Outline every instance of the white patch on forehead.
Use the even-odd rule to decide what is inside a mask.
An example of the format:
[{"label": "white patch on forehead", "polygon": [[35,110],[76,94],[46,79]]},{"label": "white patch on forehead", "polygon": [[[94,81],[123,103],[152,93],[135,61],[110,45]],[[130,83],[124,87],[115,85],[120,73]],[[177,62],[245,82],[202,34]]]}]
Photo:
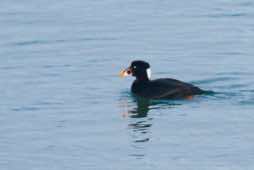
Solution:
[{"label": "white patch on forehead", "polygon": [[147,69],[146,70],[146,71],[148,79],[151,79],[151,69],[149,68]]}]

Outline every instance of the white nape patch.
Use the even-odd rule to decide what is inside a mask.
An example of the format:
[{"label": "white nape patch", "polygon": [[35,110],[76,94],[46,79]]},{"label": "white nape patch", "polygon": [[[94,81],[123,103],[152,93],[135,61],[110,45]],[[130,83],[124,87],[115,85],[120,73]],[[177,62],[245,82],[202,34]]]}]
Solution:
[{"label": "white nape patch", "polygon": [[150,68],[146,69],[146,70],[148,78],[149,79],[151,79],[151,69]]}]

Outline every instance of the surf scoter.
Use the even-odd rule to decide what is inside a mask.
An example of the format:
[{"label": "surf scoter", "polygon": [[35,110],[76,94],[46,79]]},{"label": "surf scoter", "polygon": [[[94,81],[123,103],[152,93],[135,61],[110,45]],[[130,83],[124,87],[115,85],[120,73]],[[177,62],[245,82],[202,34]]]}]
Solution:
[{"label": "surf scoter", "polygon": [[172,99],[191,98],[195,95],[199,95],[204,93],[207,92],[191,84],[174,79],[168,78],[162,78],[154,80],[151,80],[151,71],[149,63],[146,62],[141,60],[136,60],[131,63],[130,67],[121,71],[119,76],[124,77],[130,75],[134,76],[136,79],[133,83],[131,87],[131,92],[140,97],[142,97],[150,99]]}]

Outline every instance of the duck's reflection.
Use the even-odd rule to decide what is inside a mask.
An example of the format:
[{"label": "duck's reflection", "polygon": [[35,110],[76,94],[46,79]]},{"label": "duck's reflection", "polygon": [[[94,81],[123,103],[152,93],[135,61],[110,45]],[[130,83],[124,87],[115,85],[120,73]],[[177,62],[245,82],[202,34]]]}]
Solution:
[{"label": "duck's reflection", "polygon": [[128,127],[131,131],[130,135],[132,139],[133,143],[142,143],[146,142],[150,140],[150,129],[152,125],[152,118],[148,116],[149,108],[150,101],[145,99],[134,97],[136,96],[131,96],[127,102],[130,104],[124,105],[128,107],[124,109],[127,111],[126,115],[130,118],[129,120]]},{"label": "duck's reflection", "polygon": [[161,110],[167,110],[167,115],[171,109],[176,107],[185,103],[187,101],[181,100],[177,101],[177,100],[173,101],[165,100],[150,100],[134,96],[128,93],[125,93],[120,100],[121,114],[127,119],[128,123],[128,132],[130,137],[131,143],[130,142],[131,147],[130,156],[136,159],[143,159],[146,155],[147,148],[150,142],[153,138],[153,124],[156,123],[157,118],[163,116],[164,111]]},{"label": "duck's reflection", "polygon": [[152,110],[157,110],[167,107],[165,108],[170,108],[175,106],[177,104],[173,103],[169,103],[168,101],[155,101],[138,97],[131,95],[124,97],[121,100],[121,105],[123,108],[124,112],[122,115],[126,117],[129,117],[128,122],[129,120],[128,126],[130,130],[131,128],[131,135],[133,143],[142,143],[147,142],[150,140],[151,136],[151,129],[153,122],[153,116],[149,115],[148,112]]},{"label": "duck's reflection", "polygon": [[139,98],[138,98],[134,96],[127,95],[129,96],[122,97],[120,100],[121,112],[123,111],[122,115],[125,117],[129,118],[128,121],[128,127],[131,131],[130,132],[131,139],[133,142],[133,144],[138,143],[142,143],[146,142],[150,140],[150,129],[152,125],[152,118],[148,116],[150,101],[145,99]]},{"label": "duck's reflection", "polygon": [[147,114],[149,110],[150,100],[146,99],[133,96],[132,95],[132,100],[135,104],[136,102],[136,107],[130,108],[129,107],[129,111],[128,113],[129,117],[134,118],[142,118],[147,117]]},{"label": "duck's reflection", "polygon": [[[120,104],[122,115],[127,118],[128,122],[128,126],[130,137],[131,143],[130,143],[132,152],[131,150],[130,156],[135,158],[136,159],[143,159],[146,155],[147,146],[152,138],[152,126],[154,122],[154,117],[156,117],[156,115],[160,114],[160,109],[170,108],[175,107],[176,103],[171,102],[167,101],[158,101],[150,100],[133,96],[128,93],[126,93],[120,100]],[[153,111],[152,114],[149,114],[150,111]]]}]

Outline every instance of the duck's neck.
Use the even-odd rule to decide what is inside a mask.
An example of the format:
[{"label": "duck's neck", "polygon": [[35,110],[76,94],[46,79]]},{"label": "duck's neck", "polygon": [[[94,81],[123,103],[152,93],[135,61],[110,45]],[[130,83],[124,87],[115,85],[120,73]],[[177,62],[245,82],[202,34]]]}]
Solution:
[{"label": "duck's neck", "polygon": [[149,77],[147,73],[145,72],[141,72],[143,73],[137,74],[136,74],[135,78],[136,76],[136,81],[143,82],[148,82],[149,81]]},{"label": "duck's neck", "polygon": [[139,82],[149,82],[150,81],[148,77],[146,76],[144,77],[136,77],[136,81]]},{"label": "duck's neck", "polygon": [[135,78],[137,79],[132,83],[131,90],[133,93],[138,94],[142,92],[145,88],[149,82],[149,79],[139,79]]},{"label": "duck's neck", "polygon": [[150,81],[151,75],[151,71],[149,67],[148,69],[139,71],[137,72],[135,72],[134,76],[135,76],[137,81]]}]

